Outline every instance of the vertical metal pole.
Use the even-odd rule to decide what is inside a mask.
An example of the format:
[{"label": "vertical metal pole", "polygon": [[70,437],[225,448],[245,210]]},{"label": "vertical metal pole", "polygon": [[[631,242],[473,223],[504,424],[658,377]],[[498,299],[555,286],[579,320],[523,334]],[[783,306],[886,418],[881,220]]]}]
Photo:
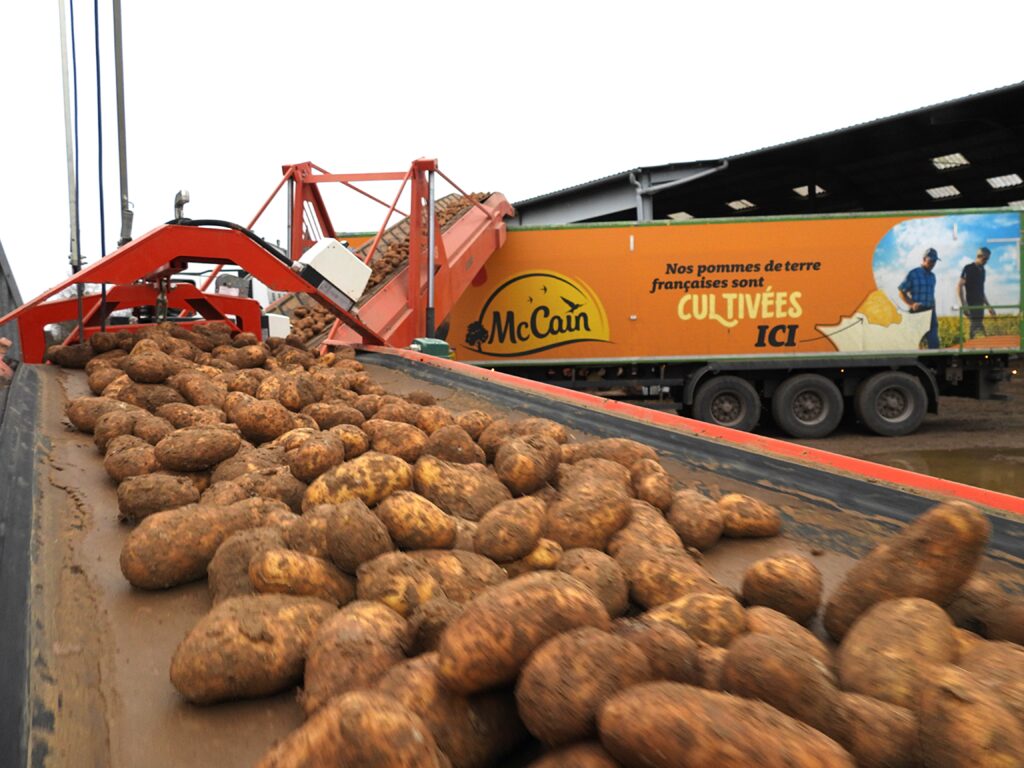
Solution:
[{"label": "vertical metal pole", "polygon": [[121,231],[118,243],[119,247],[131,241],[131,233],[133,218],[128,195],[128,184],[126,150],[125,108],[124,97],[122,43],[121,8],[120,0],[113,0],[114,48],[114,57],[119,160],[121,209]]},{"label": "vertical metal pole", "polygon": [[[64,0],[58,0],[60,25],[62,72],[64,107],[69,205],[70,245],[70,253],[69,257],[72,273],[78,273],[81,269],[81,257],[78,236],[79,227],[78,218],[78,205],[73,142],[67,50],[66,19]],[[77,337],[83,340],[83,286],[79,283],[77,287],[77,303],[79,332]]]},{"label": "vertical metal pole", "polygon": [[434,298],[435,237],[435,195],[434,191],[435,177],[435,171],[428,171],[428,271],[427,280],[428,292],[426,314],[426,336],[433,339],[435,335]]},{"label": "vertical metal pole", "polygon": [[288,208],[287,215],[287,255],[290,261],[294,260],[292,245],[292,239],[294,211],[294,180],[289,178],[287,184],[287,204]]}]

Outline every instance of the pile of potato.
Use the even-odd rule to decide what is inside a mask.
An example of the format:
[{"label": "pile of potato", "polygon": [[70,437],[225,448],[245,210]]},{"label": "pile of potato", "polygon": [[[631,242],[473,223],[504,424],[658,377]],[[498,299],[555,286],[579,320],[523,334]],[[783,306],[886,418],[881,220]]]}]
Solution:
[{"label": "pile of potato", "polygon": [[294,340],[304,344],[331,326],[335,319],[333,314],[319,305],[309,307],[301,306],[296,308],[290,313],[291,327],[290,335]]},{"label": "pile of potato", "polygon": [[737,595],[714,579],[700,560],[721,538],[776,537],[784,524],[778,509],[741,493],[712,498],[674,482],[650,447],[621,437],[574,442],[564,426],[544,418],[500,419],[479,410],[452,412],[426,393],[388,394],[346,349],[320,356],[275,339],[266,344],[217,324],[187,330],[168,324],[133,334],[98,334],[71,352],[55,350],[52,359],[85,369],[93,396],[70,401],[66,415],[77,429],[92,434],[118,494],[118,516],[129,524],[119,564],[126,579],[137,588],[156,591],[207,578],[213,607],[182,640],[170,664],[170,681],[185,699],[197,705],[277,693],[297,685],[306,723],[267,752],[260,766],[488,766],[517,755],[517,766],[1007,766],[1024,764],[1024,603],[975,573],[990,531],[986,517],[965,503],[940,504],[862,559],[824,603],[825,643],[805,626],[823,607],[822,577],[810,559],[788,554],[752,563]]}]

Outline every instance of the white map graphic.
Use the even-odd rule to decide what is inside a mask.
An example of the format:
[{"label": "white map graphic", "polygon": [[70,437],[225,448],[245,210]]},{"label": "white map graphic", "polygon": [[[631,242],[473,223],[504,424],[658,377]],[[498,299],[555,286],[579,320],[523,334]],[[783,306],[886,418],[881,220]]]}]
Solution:
[{"label": "white map graphic", "polygon": [[894,351],[917,350],[923,335],[929,331],[932,313],[926,311],[912,314],[900,312],[900,321],[887,325],[872,324],[862,312],[856,312],[851,316],[842,317],[836,325],[817,325],[816,329],[825,336],[842,352],[875,351]]}]

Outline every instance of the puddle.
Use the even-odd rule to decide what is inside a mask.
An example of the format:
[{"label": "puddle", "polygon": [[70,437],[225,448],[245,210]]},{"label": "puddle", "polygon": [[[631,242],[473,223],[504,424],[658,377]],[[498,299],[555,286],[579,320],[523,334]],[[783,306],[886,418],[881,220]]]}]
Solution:
[{"label": "puddle", "polygon": [[871,457],[872,461],[908,470],[1017,496],[1024,496],[1024,451],[1011,449],[958,449],[954,450],[926,450],[889,453]]}]

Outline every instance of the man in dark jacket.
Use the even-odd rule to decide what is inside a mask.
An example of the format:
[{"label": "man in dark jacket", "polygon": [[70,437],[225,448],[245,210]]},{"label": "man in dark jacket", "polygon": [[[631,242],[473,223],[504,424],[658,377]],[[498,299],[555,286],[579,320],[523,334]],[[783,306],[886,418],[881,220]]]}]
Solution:
[{"label": "man in dark jacket", "polygon": [[980,247],[974,260],[963,268],[958,285],[958,293],[961,304],[970,321],[969,337],[973,339],[977,335],[987,335],[984,326],[984,313],[986,306],[991,316],[995,316],[997,312],[990,306],[985,294],[985,267],[990,257],[990,250],[986,247]]}]

